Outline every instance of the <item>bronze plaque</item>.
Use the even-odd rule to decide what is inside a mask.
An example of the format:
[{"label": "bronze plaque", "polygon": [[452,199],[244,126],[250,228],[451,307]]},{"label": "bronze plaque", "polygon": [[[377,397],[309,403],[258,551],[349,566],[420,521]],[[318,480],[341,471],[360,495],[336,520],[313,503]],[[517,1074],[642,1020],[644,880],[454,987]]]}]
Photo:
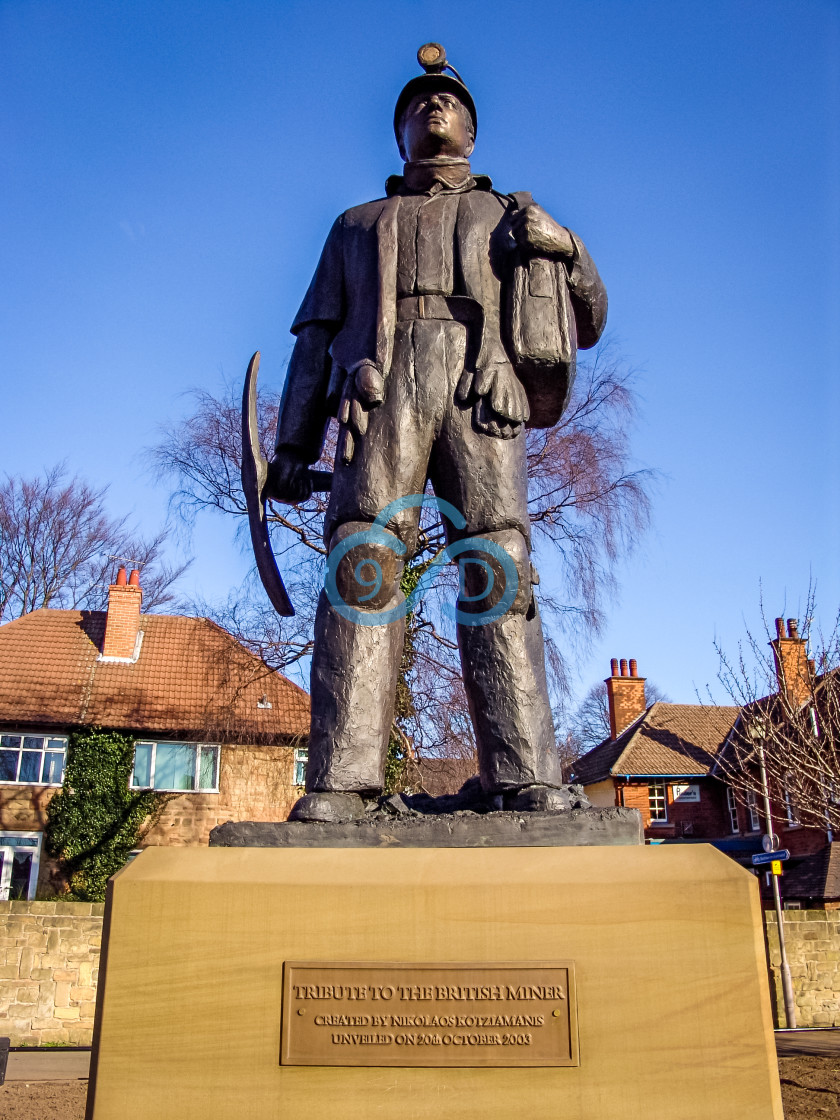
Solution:
[{"label": "bronze plaque", "polygon": [[578,1066],[578,1046],[573,961],[492,964],[285,962],[281,1065],[460,1067],[548,1066]]}]

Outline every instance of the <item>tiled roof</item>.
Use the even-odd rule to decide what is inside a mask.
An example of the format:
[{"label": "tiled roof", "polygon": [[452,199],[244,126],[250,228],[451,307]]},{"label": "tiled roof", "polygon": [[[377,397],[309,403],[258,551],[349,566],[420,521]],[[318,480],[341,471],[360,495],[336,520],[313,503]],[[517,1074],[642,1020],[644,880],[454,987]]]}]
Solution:
[{"label": "tiled roof", "polygon": [[[225,631],[207,619],[155,614],[141,615],[142,644],[136,664],[98,661],[106,613],[41,609],[0,627],[0,724],[48,728],[90,724],[149,733],[211,738],[225,742],[280,742],[308,732],[309,698],[306,692],[264,664]],[[264,697],[272,707],[259,705]]]},{"label": "tiled roof", "polygon": [[583,784],[590,784],[615,775],[644,776],[703,776],[708,774],[738,714],[737,707],[676,704],[657,702],[615,740],[607,740],[580,758],[574,765],[574,779]]},{"label": "tiled roof", "polygon": [[615,740],[608,739],[603,742],[576,760],[573,765],[573,781],[583,784],[587,784],[605,779],[613,773],[613,765],[620,756],[632,732],[628,730],[623,733]]}]

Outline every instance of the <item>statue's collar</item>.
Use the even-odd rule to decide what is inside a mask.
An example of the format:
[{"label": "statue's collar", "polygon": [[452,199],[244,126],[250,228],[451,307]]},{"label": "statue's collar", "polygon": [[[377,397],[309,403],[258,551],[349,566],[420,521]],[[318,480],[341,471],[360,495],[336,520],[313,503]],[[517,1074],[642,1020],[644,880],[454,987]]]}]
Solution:
[{"label": "statue's collar", "polygon": [[403,176],[392,175],[386,182],[386,191],[389,197],[396,194],[436,193],[442,191],[462,192],[473,189],[490,190],[492,185],[487,176],[473,176],[469,161],[463,158],[439,157],[437,158],[405,162]]}]

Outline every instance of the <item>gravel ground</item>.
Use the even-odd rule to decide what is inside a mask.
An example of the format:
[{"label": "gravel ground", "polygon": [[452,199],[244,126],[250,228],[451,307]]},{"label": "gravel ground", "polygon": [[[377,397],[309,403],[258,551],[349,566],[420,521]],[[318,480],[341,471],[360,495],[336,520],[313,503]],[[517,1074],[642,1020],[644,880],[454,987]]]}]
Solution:
[{"label": "gravel ground", "polygon": [[83,1120],[88,1084],[86,1080],[68,1081],[7,1081],[0,1089],[0,1117],[4,1120]]},{"label": "gravel ground", "polygon": [[779,1057],[779,1067],[786,1120],[826,1120],[831,1117],[840,1120],[840,1054],[828,1057],[805,1056]]},{"label": "gravel ground", "polygon": [[[786,1120],[840,1120],[840,1056],[824,1057],[801,1056],[780,1058],[779,1065]],[[4,1120],[84,1120],[87,1080],[69,1081],[9,1082],[0,1087],[0,1117]]]}]

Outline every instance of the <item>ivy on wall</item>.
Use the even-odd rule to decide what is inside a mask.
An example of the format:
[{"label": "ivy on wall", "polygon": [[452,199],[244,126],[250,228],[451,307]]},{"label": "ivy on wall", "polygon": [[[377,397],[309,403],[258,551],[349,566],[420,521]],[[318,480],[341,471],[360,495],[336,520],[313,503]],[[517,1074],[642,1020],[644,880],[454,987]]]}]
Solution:
[{"label": "ivy on wall", "polygon": [[[415,612],[407,612],[404,642],[400,665],[395,698],[394,720],[390,735],[386,758],[384,791],[388,794],[410,790],[411,784],[409,738],[406,732],[406,726],[416,714],[409,682],[409,677],[416,660]],[[400,589],[407,598],[413,593],[431,563],[431,558],[425,561],[406,563],[401,574]]]},{"label": "ivy on wall", "polygon": [[69,898],[81,901],[104,902],[107,879],[126,864],[131,851],[135,849],[159,817],[168,797],[157,792],[131,790],[129,784],[134,762],[134,739],[132,735],[91,727],[71,732],[63,787],[48,805],[45,837],[47,852],[58,860],[69,885]]}]

